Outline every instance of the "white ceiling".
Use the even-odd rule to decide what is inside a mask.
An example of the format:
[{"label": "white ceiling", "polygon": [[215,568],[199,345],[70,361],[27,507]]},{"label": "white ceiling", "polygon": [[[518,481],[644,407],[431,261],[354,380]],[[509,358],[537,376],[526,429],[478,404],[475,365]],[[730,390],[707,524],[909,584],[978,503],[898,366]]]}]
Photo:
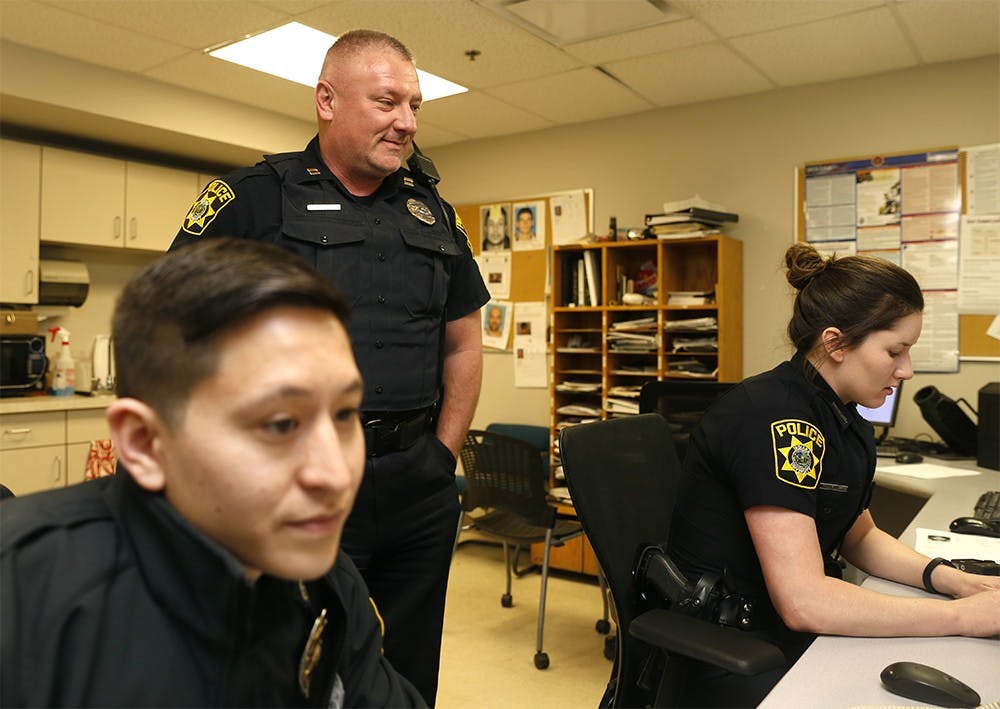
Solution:
[{"label": "white ceiling", "polygon": [[[377,28],[401,38],[412,50],[420,67],[470,87],[470,92],[428,103],[421,112],[419,142],[424,148],[639,112],[664,107],[1000,53],[1000,0],[211,0],[0,0],[0,39],[258,107],[309,122],[315,121],[310,89],[211,58],[202,50],[295,20],[335,35],[356,27]],[[480,52],[472,61],[466,55],[471,49]]]}]

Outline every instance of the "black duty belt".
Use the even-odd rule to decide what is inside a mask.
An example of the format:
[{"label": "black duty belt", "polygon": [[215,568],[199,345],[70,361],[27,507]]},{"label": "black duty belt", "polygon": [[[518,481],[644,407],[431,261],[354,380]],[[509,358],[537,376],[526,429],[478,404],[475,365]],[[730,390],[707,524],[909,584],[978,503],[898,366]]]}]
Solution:
[{"label": "black duty belt", "polygon": [[433,422],[434,405],[426,408],[407,411],[387,412],[362,412],[362,420],[368,457],[377,457],[409,449],[429,430]]}]

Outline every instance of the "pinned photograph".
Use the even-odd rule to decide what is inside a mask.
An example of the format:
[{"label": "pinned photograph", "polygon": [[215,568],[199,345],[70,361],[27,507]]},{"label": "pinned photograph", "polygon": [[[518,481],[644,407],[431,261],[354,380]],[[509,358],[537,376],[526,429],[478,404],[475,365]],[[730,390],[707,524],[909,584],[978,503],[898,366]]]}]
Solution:
[{"label": "pinned photograph", "polygon": [[536,250],[543,249],[545,245],[545,204],[541,201],[514,204],[512,210],[514,217],[512,246],[513,250]]},{"label": "pinned photograph", "polygon": [[482,252],[510,250],[510,219],[511,209],[509,204],[495,204],[480,207],[482,230]]}]

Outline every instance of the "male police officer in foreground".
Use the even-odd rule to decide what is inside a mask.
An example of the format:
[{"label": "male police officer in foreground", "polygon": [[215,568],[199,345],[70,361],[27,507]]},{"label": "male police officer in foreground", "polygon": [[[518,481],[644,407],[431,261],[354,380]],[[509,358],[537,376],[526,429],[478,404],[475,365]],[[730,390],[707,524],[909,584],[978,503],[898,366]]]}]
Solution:
[{"label": "male police officer in foreground", "polygon": [[430,705],[434,703],[447,579],[459,511],[454,476],[457,455],[478,400],[482,366],[480,308],[490,298],[473,259],[465,230],[453,208],[440,200],[428,176],[401,167],[416,131],[416,115],[422,100],[412,55],[398,40],[381,33],[359,29],[343,35],[328,51],[315,92],[319,132],[304,151],[270,156],[254,167],[238,170],[209,184],[187,215],[173,247],[220,234],[271,242],[301,255],[349,295],[352,313],[348,328],[365,385],[362,407],[369,460],[356,504],[344,533],[343,546],[360,569],[385,623],[385,653],[396,668],[416,685]]},{"label": "male police officer in foreground", "polygon": [[362,384],[343,322],[348,312],[341,295],[311,268],[270,245],[215,239],[163,257],[131,278],[116,303],[113,330],[117,367],[116,398],[106,412],[120,468],[115,476],[0,502],[0,706],[197,707],[250,706],[391,707],[423,705],[421,696],[382,657],[379,624],[358,571],[337,546],[364,470],[364,436],[359,419]]}]

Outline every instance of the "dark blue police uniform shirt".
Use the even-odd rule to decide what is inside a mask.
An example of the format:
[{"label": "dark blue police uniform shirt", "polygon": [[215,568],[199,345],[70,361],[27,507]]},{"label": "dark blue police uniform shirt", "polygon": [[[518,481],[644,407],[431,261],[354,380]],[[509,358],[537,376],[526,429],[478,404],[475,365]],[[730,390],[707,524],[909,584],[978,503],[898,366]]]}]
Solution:
[{"label": "dark blue police uniform shirt", "polygon": [[444,322],[458,319],[480,308],[490,298],[472,255],[465,228],[452,207],[404,168],[393,174],[369,197],[353,197],[322,161],[317,137],[303,151],[272,156],[252,167],[242,168],[209,183],[189,211],[171,249],[204,237],[233,236],[278,244],[309,261],[345,293],[352,310],[347,329],[365,382],[364,409],[376,411],[399,411],[426,407],[438,399]]},{"label": "dark blue police uniform shirt", "polygon": [[822,553],[829,554],[838,548],[843,536],[870,502],[876,457],[872,426],[858,414],[854,405],[844,405],[805,359],[798,355],[770,371],[750,378],[730,390],[705,416],[692,434],[673,518],[669,549],[672,557],[686,572],[696,576],[705,572],[726,570],[737,589],[769,604],[761,568],[745,521],[744,510],[765,504],[789,509],[814,517]]}]

